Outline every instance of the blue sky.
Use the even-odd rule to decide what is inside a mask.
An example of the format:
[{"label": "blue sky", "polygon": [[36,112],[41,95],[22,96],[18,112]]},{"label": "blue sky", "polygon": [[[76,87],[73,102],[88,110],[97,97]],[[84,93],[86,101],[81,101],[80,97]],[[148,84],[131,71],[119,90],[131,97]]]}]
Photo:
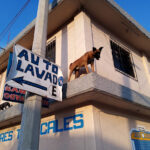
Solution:
[{"label": "blue sky", "polygon": [[[1,0],[0,3],[0,47],[4,47],[18,34],[36,17],[38,2],[38,0],[30,0],[29,4],[27,6],[8,31],[8,32],[1,36],[1,33],[8,24],[17,13],[27,1],[28,0]],[[121,7],[131,16],[142,26],[149,32],[150,32],[150,13],[149,8],[150,4],[150,0],[113,0]]]},{"label": "blue sky", "polygon": [[[16,21],[7,33],[2,36],[2,37],[0,36],[0,45],[1,47],[5,47],[9,41],[10,41],[21,31],[36,17],[36,13],[38,4],[38,0],[30,0],[29,4],[27,6],[19,17],[18,17]],[[1,33],[4,29],[9,23],[12,19],[22,7],[27,1],[28,0],[1,0],[0,3],[0,34],[1,36]]]},{"label": "blue sky", "polygon": [[143,27],[149,32],[150,32],[150,0],[115,0],[116,3],[122,8],[131,16]]}]

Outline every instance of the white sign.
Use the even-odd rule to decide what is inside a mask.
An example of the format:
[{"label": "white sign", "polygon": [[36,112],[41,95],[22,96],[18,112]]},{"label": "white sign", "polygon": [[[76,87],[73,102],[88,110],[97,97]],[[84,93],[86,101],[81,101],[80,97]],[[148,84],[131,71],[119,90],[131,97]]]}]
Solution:
[{"label": "white sign", "polygon": [[16,45],[14,48],[12,59],[8,60],[11,61],[8,65],[7,74],[6,84],[10,85],[10,86],[25,90],[42,96],[50,98],[55,100],[62,101],[62,93],[63,79],[63,75],[61,70],[58,65],[48,61],[49,60],[44,59],[19,45]]}]

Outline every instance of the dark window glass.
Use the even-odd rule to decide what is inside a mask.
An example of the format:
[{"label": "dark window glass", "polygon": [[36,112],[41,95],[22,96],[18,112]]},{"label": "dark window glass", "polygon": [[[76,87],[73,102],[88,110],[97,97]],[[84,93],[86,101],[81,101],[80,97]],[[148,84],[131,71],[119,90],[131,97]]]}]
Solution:
[{"label": "dark window glass", "polygon": [[46,58],[50,61],[55,63],[55,59],[56,45],[56,40],[54,40],[48,44],[46,48]]},{"label": "dark window glass", "polygon": [[134,71],[133,69],[133,65],[131,60],[130,53],[122,48],[118,45],[112,41],[110,42],[111,46],[112,52],[114,63],[115,68],[133,77],[135,77]]}]

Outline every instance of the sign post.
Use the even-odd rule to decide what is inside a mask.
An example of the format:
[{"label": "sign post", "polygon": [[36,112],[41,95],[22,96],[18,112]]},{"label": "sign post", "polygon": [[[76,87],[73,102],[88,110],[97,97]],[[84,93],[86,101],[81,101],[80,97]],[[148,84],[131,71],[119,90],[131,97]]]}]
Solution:
[{"label": "sign post", "polygon": [[[22,117],[21,126],[20,136],[19,141],[18,150],[38,150],[39,148],[39,139],[41,115],[41,104],[42,98],[41,96],[33,95],[35,96],[30,96],[25,100]],[[39,5],[38,10],[35,27],[34,37],[32,49],[32,52],[37,54],[43,57],[44,59],[45,55],[46,43],[47,34],[47,30],[48,12],[49,0],[39,0]]]}]

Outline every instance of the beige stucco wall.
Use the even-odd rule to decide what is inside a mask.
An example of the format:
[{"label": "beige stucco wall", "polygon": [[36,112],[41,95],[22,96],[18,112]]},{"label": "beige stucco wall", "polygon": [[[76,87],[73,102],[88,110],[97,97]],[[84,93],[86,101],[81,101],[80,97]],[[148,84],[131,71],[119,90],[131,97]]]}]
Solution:
[{"label": "beige stucco wall", "polygon": [[6,71],[1,74],[0,75],[1,76],[0,79],[1,80],[0,83],[0,103],[3,103],[2,99],[3,95],[3,92],[5,83],[6,75]]},{"label": "beige stucco wall", "polygon": [[[108,79],[113,81],[130,88],[145,95],[150,96],[150,63],[149,61],[144,54],[141,55],[128,45],[122,42],[114,36],[101,26],[93,21],[83,12],[77,14],[74,18],[69,24],[65,26],[59,31],[50,38],[49,38],[47,42],[55,38],[56,40],[56,64],[57,64],[62,67],[60,68],[62,69],[65,80],[66,83],[68,78],[69,72],[69,65],[74,61],[84,54],[87,51],[91,50],[93,46],[97,47],[98,48],[102,46],[104,47],[103,52],[102,50],[101,58],[99,61],[95,61],[95,69],[98,74]],[[135,71],[138,79],[134,79],[130,78],[115,70],[113,63],[113,60],[111,52],[110,44],[110,40],[111,38],[122,45],[123,46],[127,47],[127,49],[131,52],[135,66]],[[4,73],[0,76],[3,76],[2,81],[0,88],[0,98],[2,98],[5,76],[6,73]],[[74,79],[74,75],[72,75],[72,79]]]},{"label": "beige stucco wall", "polygon": [[[98,48],[102,46],[104,47],[103,52],[102,50],[101,58],[99,61],[95,61],[95,69],[97,73],[106,78],[113,81],[132,89],[145,95],[150,96],[150,81],[149,83],[150,77],[150,71],[149,73],[150,67],[149,62],[145,55],[140,55],[137,51],[121,41],[116,37],[110,33],[105,29],[96,23],[92,21],[91,20],[83,11],[76,16],[75,15],[74,20],[67,25],[61,30],[52,37],[56,37],[56,63],[61,66],[63,71],[64,77],[66,83],[69,73],[69,65],[74,61],[84,54],[87,51],[91,50],[93,46],[97,47]],[[114,68],[112,55],[110,45],[110,39],[112,39],[131,52],[133,60],[133,62],[135,66],[135,71],[137,78],[134,79],[127,76],[119,72]],[[72,76],[72,79],[74,79],[74,76]]]},{"label": "beige stucco wall", "polygon": [[[69,65],[75,60],[88,51],[94,46],[98,48],[102,45],[104,48],[101,55],[101,59],[95,63],[97,73],[102,76],[117,83],[133,89],[150,97],[149,89],[150,91],[150,84],[149,80],[150,74],[150,63],[144,54],[141,55],[128,45],[120,41],[105,29],[96,23],[90,20],[90,19],[85,13],[81,12],[67,25],[61,30],[51,37],[48,42],[55,38],[56,40],[56,64],[60,65],[64,74],[65,82],[67,82],[69,71]],[[54,149],[69,150],[111,150],[131,150],[132,148],[130,139],[130,135],[131,129],[136,128],[140,126],[144,127],[148,131],[150,131],[150,120],[138,115],[111,108],[107,106],[103,107],[103,105],[98,105],[94,106],[90,105],[88,106],[84,106],[80,108],[69,108],[63,111],[58,112],[55,114],[46,117],[41,120],[41,123],[58,120],[59,124],[59,129],[64,128],[64,118],[67,117],[74,116],[78,114],[83,114],[83,118],[84,124],[83,128],[68,130],[70,131],[65,131],[53,133],[51,132],[45,135],[41,135],[40,140],[40,150]],[[112,57],[110,45],[110,38],[118,42],[127,47],[131,51],[135,65],[137,80],[128,77],[115,70]],[[20,125],[15,125],[5,129],[0,130],[1,138],[3,138],[2,134],[13,130],[13,139],[9,141],[0,142],[0,150],[16,150],[18,142],[17,137],[17,131],[20,127]],[[0,99],[2,96],[6,72],[1,74]],[[71,117],[68,124],[68,127],[74,127],[75,123]],[[42,129],[46,131],[46,126]],[[7,139],[10,137],[6,137]]]},{"label": "beige stucco wall", "polygon": [[[92,38],[91,27],[86,25],[88,24],[89,26],[90,22],[90,18],[89,18],[85,15],[86,14],[82,12],[73,18],[75,19],[69,23],[69,24],[62,28],[62,30],[61,30],[48,39],[48,42],[52,40],[54,37],[56,40],[56,64],[57,64],[62,67],[60,68],[62,69],[65,81],[66,82],[67,82],[69,71],[69,65],[81,56],[87,51],[91,50],[92,48]],[[73,79],[73,76],[72,77]]]},{"label": "beige stucco wall", "polygon": [[[131,150],[132,148],[130,137],[131,130],[140,127],[145,127],[146,131],[150,131],[150,120],[142,118],[138,115],[133,114],[128,112],[122,112],[119,110],[111,108],[106,106],[100,105],[95,106],[91,105],[83,106],[79,108],[74,108],[58,112],[55,114],[46,117],[41,120],[41,123],[47,123],[51,121],[58,120],[58,129],[64,129],[64,117],[72,117],[69,119],[67,119],[67,128],[74,128],[66,131],[57,132],[53,132],[53,129],[48,130],[51,132],[40,136],[40,146],[39,150],[44,150],[51,149],[55,150],[59,149],[64,150],[94,150]],[[20,127],[20,125],[17,125],[1,130],[0,131],[0,150],[17,150],[18,141],[17,138],[18,133],[17,131]],[[13,130],[12,136],[12,140],[8,141],[2,141],[3,136],[1,134],[9,132]],[[75,129],[74,126],[81,126],[81,119],[84,124],[82,128]],[[83,117],[80,116],[76,117],[77,122],[75,122],[72,116],[75,116],[81,113]],[[47,131],[47,126],[43,124],[42,131],[43,132]],[[57,127],[53,124],[50,124],[49,127]],[[6,139],[10,138],[7,133]]]},{"label": "beige stucco wall", "polygon": [[[69,65],[81,56],[87,51],[91,50],[94,45],[97,48],[103,46],[104,48],[101,55],[101,59],[99,61],[95,61],[95,71],[102,76],[117,83],[125,86],[132,89],[145,95],[150,96],[150,92],[149,94],[150,88],[150,67],[149,62],[145,55],[143,55],[139,54],[136,50],[132,48],[118,39],[101,26],[93,21],[83,12],[82,12],[75,16],[73,21],[72,21],[61,30],[57,33],[51,38],[48,40],[50,40],[55,37],[56,37],[56,63],[62,67],[63,75],[64,73],[65,82],[67,81],[69,73]],[[137,78],[134,79],[127,76],[115,70],[110,46],[110,39],[112,39],[121,45],[121,46],[130,51],[133,59],[133,62],[135,66],[135,73],[137,77]],[[74,79],[74,75],[73,74],[72,79]],[[89,68],[90,70],[90,66],[89,64]]]},{"label": "beige stucco wall", "polygon": [[[113,81],[132,89],[145,95],[150,96],[150,92],[149,94],[150,88],[150,81],[149,83],[150,72],[147,71],[150,66],[148,65],[148,61],[145,55],[144,57],[135,50],[128,45],[124,43],[118,39],[106,30],[101,27],[101,26],[94,22],[92,24],[92,28],[94,44],[97,47],[104,46],[104,48],[102,52],[101,59],[100,61],[96,61],[97,71],[97,73]],[[123,47],[130,51],[132,56],[134,65],[135,67],[135,71],[137,78],[133,79],[124,75],[123,74],[119,72],[114,68],[113,61],[110,44],[110,39],[112,39],[118,43]],[[143,64],[145,63],[146,65]]]},{"label": "beige stucco wall", "polygon": [[[44,123],[48,123],[48,124],[47,125],[52,128],[57,126],[52,123],[55,120],[57,120],[59,130],[63,129],[64,130],[59,132],[54,132],[53,129],[51,129],[50,128],[49,133],[41,135],[40,138],[40,143],[39,150],[58,149],[67,150],[65,149],[72,150],[77,150],[75,149],[81,150],[85,149],[85,139],[86,141],[85,132],[88,127],[86,126],[90,124],[86,124],[85,126],[85,121],[88,119],[86,113],[91,114],[91,106],[87,106],[85,107],[74,109],[69,109],[41,119],[41,124]],[[18,129],[20,129],[20,125],[15,125],[15,126],[0,130],[0,150],[17,150],[18,140],[17,138],[18,134]],[[70,117],[68,118],[67,119],[67,123],[66,127],[69,128],[73,128],[70,130],[66,130],[64,129],[65,127],[64,122],[65,124],[64,118],[66,117]],[[45,125],[43,125],[42,127],[42,131],[43,133],[49,128]],[[4,141],[4,135],[2,134],[6,134],[5,139]],[[49,124],[50,120],[51,122],[51,124]],[[80,122],[83,122],[83,125],[81,125],[82,123]],[[79,127],[80,128],[75,128],[75,127]],[[10,141],[7,139],[11,139]],[[81,116],[76,116],[79,115]],[[12,137],[9,136],[11,135]]]},{"label": "beige stucco wall", "polygon": [[[148,119],[141,118],[141,117],[137,115],[133,115],[132,113],[118,111],[111,108],[109,110],[107,107],[103,108],[100,106],[96,106],[98,107],[94,107],[94,113],[100,114],[98,115],[97,116],[97,121],[98,119],[100,123],[99,127],[99,131],[96,131],[100,133],[95,137],[100,138],[99,135],[100,135],[102,140],[101,144],[102,142],[101,148],[99,144],[100,149],[99,147],[98,149],[107,150],[130,150],[132,149],[131,140],[130,134],[132,129],[137,129],[140,127],[144,127],[146,131],[150,131],[150,120]],[[98,130],[98,124],[95,124]]]}]

